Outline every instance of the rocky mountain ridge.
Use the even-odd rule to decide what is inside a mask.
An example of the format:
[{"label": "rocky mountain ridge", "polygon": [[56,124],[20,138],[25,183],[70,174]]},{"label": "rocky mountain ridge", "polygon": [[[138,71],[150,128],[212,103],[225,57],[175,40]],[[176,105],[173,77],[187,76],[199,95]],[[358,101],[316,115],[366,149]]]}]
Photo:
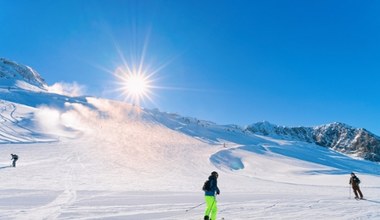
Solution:
[{"label": "rocky mountain ridge", "polygon": [[1,85],[4,86],[4,85],[10,87],[19,87],[21,86],[17,84],[20,83],[25,85],[25,83],[30,85],[39,89],[46,90],[47,84],[46,86],[45,80],[41,77],[39,73],[33,69],[31,67],[20,64],[17,63],[4,58],[0,58],[0,77]]},{"label": "rocky mountain ridge", "polygon": [[343,123],[336,122],[329,124],[313,127],[291,127],[279,126],[266,122],[258,122],[246,127],[245,131],[266,136],[273,136],[279,138],[290,140],[305,141],[305,142],[314,143],[321,146],[331,148],[337,151],[348,154],[357,156],[369,160],[379,162],[380,160],[380,138],[372,133],[363,128],[355,128]]}]

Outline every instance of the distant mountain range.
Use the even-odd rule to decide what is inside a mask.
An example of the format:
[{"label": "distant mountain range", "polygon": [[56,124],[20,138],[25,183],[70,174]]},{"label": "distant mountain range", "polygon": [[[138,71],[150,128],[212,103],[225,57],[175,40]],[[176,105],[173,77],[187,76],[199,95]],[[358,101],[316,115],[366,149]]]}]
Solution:
[{"label": "distant mountain range", "polygon": [[267,136],[273,136],[279,138],[290,140],[305,141],[305,142],[314,143],[321,146],[331,148],[337,151],[344,153],[358,156],[370,161],[380,161],[380,138],[363,128],[354,128],[346,124],[336,122],[329,124],[313,127],[289,127],[279,126],[266,122],[259,122],[246,127],[246,131]]},{"label": "distant mountain range", "polygon": [[[280,139],[299,141],[314,143],[321,146],[333,149],[346,154],[363,158],[367,160],[380,162],[380,138],[363,128],[354,128],[343,123],[336,122],[329,124],[313,127],[287,127],[275,125],[268,122],[258,122],[243,128],[236,126],[225,126],[225,130],[238,130],[242,132],[273,137]],[[0,57],[0,88],[4,89],[0,93],[0,100],[7,100],[11,102],[9,94],[14,88],[32,92],[39,92],[47,93],[47,86],[43,78],[36,71],[29,67]],[[74,100],[71,98],[60,97],[56,96],[54,99],[58,98],[63,100],[72,100],[76,102],[86,102],[82,99]],[[52,96],[47,95],[34,103],[40,103]],[[199,124],[203,129],[207,129],[207,124]],[[198,122],[204,122],[199,120],[193,119]],[[23,105],[27,102],[23,100]],[[31,94],[28,94],[29,99]]]}]

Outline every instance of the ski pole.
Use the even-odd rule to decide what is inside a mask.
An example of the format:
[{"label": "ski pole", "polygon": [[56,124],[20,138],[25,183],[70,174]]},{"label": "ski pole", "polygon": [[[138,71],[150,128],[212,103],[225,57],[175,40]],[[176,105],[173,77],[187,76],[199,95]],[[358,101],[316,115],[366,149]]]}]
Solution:
[{"label": "ski pole", "polygon": [[351,191],[350,186],[348,187],[349,193],[349,199],[351,199]]},{"label": "ski pole", "polygon": [[200,204],[190,208],[185,211],[187,212],[196,208],[206,203],[204,202]]}]

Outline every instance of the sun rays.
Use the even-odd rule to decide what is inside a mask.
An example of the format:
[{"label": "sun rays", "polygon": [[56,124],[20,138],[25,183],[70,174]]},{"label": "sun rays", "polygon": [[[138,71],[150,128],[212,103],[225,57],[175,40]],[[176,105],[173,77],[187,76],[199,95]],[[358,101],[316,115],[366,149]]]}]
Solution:
[{"label": "sun rays", "polygon": [[137,70],[133,68],[132,69],[127,66],[118,67],[113,74],[116,78],[117,90],[125,101],[133,102],[131,104],[140,105],[142,101],[148,100],[153,102],[152,98],[152,94],[153,84],[152,74],[148,74],[141,70]]},{"label": "sun rays", "polygon": [[[181,86],[171,86],[159,84],[159,81],[171,75],[161,71],[165,68],[182,54],[181,53],[172,57],[167,57],[157,63],[157,59],[152,59],[153,57],[157,57],[157,51],[148,54],[149,30],[147,35],[139,38],[135,37],[131,39],[127,39],[128,45],[121,46],[110,34],[117,55],[116,64],[113,68],[101,66],[98,64],[91,64],[95,67],[112,75],[112,81],[108,84],[103,92],[103,94],[114,97],[125,102],[141,107],[145,104],[154,104],[150,106],[157,107],[158,90],[188,91],[195,92],[203,92],[203,90],[186,88]],[[166,80],[164,84],[169,84]]]},{"label": "sun rays", "polygon": [[[131,45],[134,45],[129,51],[129,56],[127,56],[122,47],[114,40],[113,41],[118,57],[119,63],[114,70],[111,71],[104,68],[102,69],[113,75],[113,87],[109,92],[114,94],[121,99],[134,105],[141,106],[142,103],[147,102],[154,103],[153,97],[155,96],[154,89],[160,88],[155,85],[157,78],[157,73],[165,67],[168,63],[155,67],[152,62],[147,62],[147,51],[149,39],[149,34],[146,34],[145,37],[139,39],[144,39],[142,44],[132,41]],[[139,51],[138,48],[142,48]]]}]

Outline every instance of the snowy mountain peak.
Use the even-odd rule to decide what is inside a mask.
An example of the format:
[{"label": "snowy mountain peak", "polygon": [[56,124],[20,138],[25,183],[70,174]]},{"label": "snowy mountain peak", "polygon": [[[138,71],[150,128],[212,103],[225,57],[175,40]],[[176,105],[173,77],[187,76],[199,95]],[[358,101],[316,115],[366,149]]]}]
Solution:
[{"label": "snowy mountain peak", "polygon": [[316,129],[352,129],[352,126],[350,126],[344,123],[340,122],[335,122],[327,124],[314,127]]},{"label": "snowy mountain peak", "polygon": [[33,70],[31,67],[27,66],[8,60],[4,58],[0,58],[0,86],[3,87],[14,88],[12,87],[20,88],[28,90],[46,90],[47,86],[43,78],[39,75],[37,71]]},{"label": "snowy mountain peak", "polygon": [[261,121],[263,122],[259,122],[249,125],[247,128],[247,129],[254,133],[260,133],[258,134],[268,135],[275,134],[278,127],[278,126],[267,121]]},{"label": "snowy mountain peak", "polygon": [[260,122],[251,125],[246,128],[246,131],[257,134],[289,140],[303,141],[334,149],[340,152],[350,154],[374,161],[380,161],[380,138],[363,128],[356,128],[340,122],[336,122],[328,124],[312,127],[289,127],[273,125],[268,122]]}]

